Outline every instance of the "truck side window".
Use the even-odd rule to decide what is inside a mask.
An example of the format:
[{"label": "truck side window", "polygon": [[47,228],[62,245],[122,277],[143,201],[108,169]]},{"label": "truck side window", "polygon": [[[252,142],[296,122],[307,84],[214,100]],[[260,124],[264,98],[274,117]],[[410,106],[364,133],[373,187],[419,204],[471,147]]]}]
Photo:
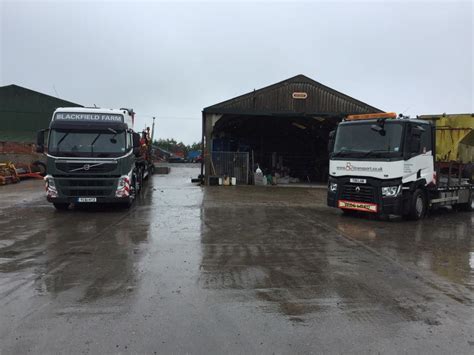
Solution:
[{"label": "truck side window", "polygon": [[424,125],[420,126],[423,127],[425,131],[423,132],[422,132],[421,136],[420,153],[423,154],[431,150],[432,150],[432,141],[431,143],[432,138],[431,131],[431,127],[428,125]]}]

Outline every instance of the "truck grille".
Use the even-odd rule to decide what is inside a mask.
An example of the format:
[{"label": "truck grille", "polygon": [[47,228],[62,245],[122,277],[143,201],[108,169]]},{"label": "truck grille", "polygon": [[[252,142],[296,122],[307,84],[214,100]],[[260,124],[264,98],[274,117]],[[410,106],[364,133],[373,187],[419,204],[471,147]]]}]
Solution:
[{"label": "truck grille", "polygon": [[104,197],[109,196],[114,193],[116,179],[83,179],[61,178],[54,178],[61,193],[67,197],[81,197],[85,196]]},{"label": "truck grille", "polygon": [[79,174],[88,173],[106,173],[111,172],[117,168],[117,162],[110,163],[112,162],[91,162],[56,162],[56,168],[64,172],[71,173]]},{"label": "truck grille", "polygon": [[368,186],[353,184],[344,184],[342,192],[341,199],[359,202],[375,202],[374,193],[374,189],[372,186]]}]

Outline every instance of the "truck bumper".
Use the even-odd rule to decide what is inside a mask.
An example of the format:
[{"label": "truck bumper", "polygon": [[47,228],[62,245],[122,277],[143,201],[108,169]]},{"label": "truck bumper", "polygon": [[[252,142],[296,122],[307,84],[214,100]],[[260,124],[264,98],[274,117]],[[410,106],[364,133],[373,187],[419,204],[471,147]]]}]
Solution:
[{"label": "truck bumper", "polygon": [[47,196],[47,198],[48,202],[55,203],[62,203],[85,204],[89,203],[100,204],[124,204],[129,203],[133,200],[129,197],[95,197],[97,201],[93,202],[79,202],[78,198],[76,197],[59,197],[53,198],[49,196]]},{"label": "truck bumper", "polygon": [[[369,183],[363,186],[370,188],[370,193],[366,191],[363,195],[358,196],[356,192],[352,191],[347,193],[348,186],[355,186],[358,184],[353,184],[349,182],[349,178],[340,178],[338,179],[330,178],[329,184],[333,183],[337,183],[337,191],[331,191],[328,187],[327,202],[327,206],[332,207],[339,208],[339,201],[353,202],[356,204],[373,204],[377,206],[376,211],[367,211],[362,213],[374,213],[387,215],[391,214],[396,215],[401,215],[405,214],[405,205],[404,198],[401,193],[395,197],[382,197],[381,192],[381,186],[398,185],[401,182],[389,182],[383,181],[384,185],[382,185],[382,181],[375,181],[375,179],[367,179]],[[356,209],[359,211],[362,209]]]},{"label": "truck bumper", "polygon": [[[382,198],[376,202],[370,202],[377,205],[377,214],[387,214],[400,215],[404,214],[404,205],[403,198],[400,196],[396,197],[390,198]],[[338,194],[328,191],[327,202],[327,206],[332,207],[339,208],[338,203],[340,199],[337,195]]]}]

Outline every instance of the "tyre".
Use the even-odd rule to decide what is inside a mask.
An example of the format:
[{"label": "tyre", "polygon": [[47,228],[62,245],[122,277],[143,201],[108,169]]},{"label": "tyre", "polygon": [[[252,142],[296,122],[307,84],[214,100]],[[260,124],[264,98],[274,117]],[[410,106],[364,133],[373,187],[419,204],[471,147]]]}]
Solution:
[{"label": "tyre", "polygon": [[141,191],[143,179],[143,170],[141,169],[139,169],[135,175],[134,173],[134,176],[132,180],[132,183],[134,187],[135,192],[135,196]]},{"label": "tyre", "polygon": [[410,201],[410,208],[409,213],[407,217],[412,220],[419,220],[425,217],[427,210],[427,197],[425,193],[422,189],[417,189],[413,194]]},{"label": "tyre", "polygon": [[471,190],[470,197],[468,203],[458,205],[460,210],[469,212],[474,211],[474,190]]},{"label": "tyre", "polygon": [[63,211],[67,210],[69,206],[69,203],[53,203],[54,207],[58,210]]},{"label": "tyre", "polygon": [[464,178],[468,178],[472,183],[474,180],[474,164],[470,163],[472,164],[466,164],[462,172],[462,177]]},{"label": "tyre", "polygon": [[133,204],[133,200],[129,200],[128,202],[122,203],[121,202],[120,206],[125,209],[130,209]]}]

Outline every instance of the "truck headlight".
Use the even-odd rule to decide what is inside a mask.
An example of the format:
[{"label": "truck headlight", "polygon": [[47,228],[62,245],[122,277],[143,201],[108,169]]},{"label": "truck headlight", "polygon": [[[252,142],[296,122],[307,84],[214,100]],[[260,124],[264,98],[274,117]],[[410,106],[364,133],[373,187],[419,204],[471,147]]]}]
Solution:
[{"label": "truck headlight", "polygon": [[381,190],[382,196],[387,197],[397,197],[401,190],[401,185],[396,185],[398,186],[392,186],[382,187]]},{"label": "truck headlight", "polygon": [[48,188],[52,188],[54,189],[56,188],[54,179],[51,177],[47,177],[46,179],[45,177],[46,184]]},{"label": "truck headlight", "polygon": [[332,192],[336,192],[337,190],[337,183],[330,183],[329,186],[330,191]]},{"label": "truck headlight", "polygon": [[119,178],[117,187],[115,195],[117,197],[128,197],[130,194],[130,180],[129,176],[126,175]]},{"label": "truck headlight", "polygon": [[56,198],[58,195],[58,193],[56,187],[55,182],[52,176],[48,175],[44,178],[45,184],[45,188],[48,196],[52,198]]}]

